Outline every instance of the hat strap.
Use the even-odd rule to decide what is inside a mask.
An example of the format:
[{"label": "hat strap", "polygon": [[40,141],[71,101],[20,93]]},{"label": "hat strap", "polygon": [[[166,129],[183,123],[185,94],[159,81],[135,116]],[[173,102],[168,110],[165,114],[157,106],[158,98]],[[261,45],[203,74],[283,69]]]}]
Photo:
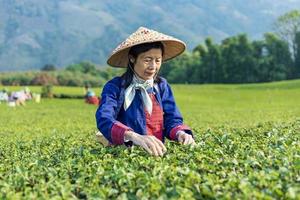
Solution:
[{"label": "hat strap", "polygon": [[129,67],[132,71],[137,77],[141,78],[134,70],[131,65],[130,62],[130,60],[128,63]]}]

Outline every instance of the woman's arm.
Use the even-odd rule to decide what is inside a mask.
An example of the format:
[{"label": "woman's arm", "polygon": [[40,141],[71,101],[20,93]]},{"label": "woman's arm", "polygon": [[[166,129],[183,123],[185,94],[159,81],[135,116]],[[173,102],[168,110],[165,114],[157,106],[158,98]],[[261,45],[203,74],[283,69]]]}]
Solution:
[{"label": "woman's arm", "polygon": [[120,94],[120,90],[118,82],[119,80],[116,78],[108,82],[104,87],[101,96],[101,103],[98,108],[96,112],[96,117],[97,127],[99,130],[105,137],[110,143],[117,145],[123,144],[124,142],[124,135],[125,131],[129,130],[133,130],[129,127],[116,120],[117,114],[117,107],[118,99]]},{"label": "woman's arm", "polygon": [[170,85],[165,81],[167,80],[163,80],[162,84],[163,90],[161,96],[164,114],[164,120],[165,134],[169,139],[173,140],[177,140],[179,135],[178,133],[182,133],[183,132],[189,135],[193,136],[191,129],[186,125],[183,123],[183,119],[181,114],[177,106],[176,105],[172,90],[171,89]]}]

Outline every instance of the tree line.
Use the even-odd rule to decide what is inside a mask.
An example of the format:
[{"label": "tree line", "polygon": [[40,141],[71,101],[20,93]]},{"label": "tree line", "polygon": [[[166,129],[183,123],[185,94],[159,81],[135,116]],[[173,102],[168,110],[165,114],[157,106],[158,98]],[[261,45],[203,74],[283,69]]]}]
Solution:
[{"label": "tree line", "polygon": [[294,78],[299,78],[299,68],[293,68],[293,61],[287,44],[273,34],[269,33],[264,35],[264,40],[250,42],[247,35],[243,34],[225,39],[221,44],[215,44],[211,38],[207,38],[204,45],[197,46],[192,52],[188,52],[179,57],[164,64],[161,69],[161,75],[166,78],[172,83],[241,83],[264,82],[283,80]]},{"label": "tree line", "polygon": [[250,41],[246,34],[242,34],[224,39],[220,44],[216,44],[211,38],[206,38],[205,42],[194,48],[192,52],[187,52],[181,56],[164,64],[161,69],[161,75],[165,77],[172,83],[247,83],[275,81],[300,78],[300,13],[297,9],[279,17],[275,24],[275,33],[265,33],[263,39],[259,40]]},{"label": "tree line", "polygon": [[0,85],[50,85],[73,86],[83,86],[100,87],[104,85],[106,81],[119,74],[123,73],[124,69],[101,68],[97,68],[95,64],[85,61],[78,63],[69,65],[63,69],[57,69],[57,67],[51,64],[47,64],[42,67],[40,71],[14,72],[0,73]]}]

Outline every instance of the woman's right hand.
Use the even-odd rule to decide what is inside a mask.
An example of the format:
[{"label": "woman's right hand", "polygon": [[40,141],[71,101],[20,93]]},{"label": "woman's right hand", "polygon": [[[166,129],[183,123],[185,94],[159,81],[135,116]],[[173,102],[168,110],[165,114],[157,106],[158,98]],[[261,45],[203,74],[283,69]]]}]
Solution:
[{"label": "woman's right hand", "polygon": [[158,139],[154,136],[146,135],[141,135],[136,133],[132,131],[126,131],[125,134],[125,140],[129,140],[133,142],[136,145],[140,146],[146,150],[146,151],[152,155],[157,156],[163,156],[163,155],[167,150],[163,143]]}]

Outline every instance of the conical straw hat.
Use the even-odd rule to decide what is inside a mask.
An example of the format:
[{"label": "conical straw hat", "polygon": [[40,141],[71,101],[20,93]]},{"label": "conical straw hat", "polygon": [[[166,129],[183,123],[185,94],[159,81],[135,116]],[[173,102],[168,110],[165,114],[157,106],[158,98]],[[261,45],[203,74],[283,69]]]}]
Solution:
[{"label": "conical straw hat", "polygon": [[121,67],[126,68],[128,64],[128,53],[131,47],[132,47],[139,44],[145,43],[158,42],[158,41],[162,42],[164,46],[164,50],[163,61],[165,61],[173,58],[179,55],[185,50],[186,46],[186,44],[182,41],[171,36],[163,34],[153,30],[145,28],[146,27],[140,27],[137,31],[133,33],[124,41],[115,48],[110,56],[107,61],[108,64],[114,67]]}]

